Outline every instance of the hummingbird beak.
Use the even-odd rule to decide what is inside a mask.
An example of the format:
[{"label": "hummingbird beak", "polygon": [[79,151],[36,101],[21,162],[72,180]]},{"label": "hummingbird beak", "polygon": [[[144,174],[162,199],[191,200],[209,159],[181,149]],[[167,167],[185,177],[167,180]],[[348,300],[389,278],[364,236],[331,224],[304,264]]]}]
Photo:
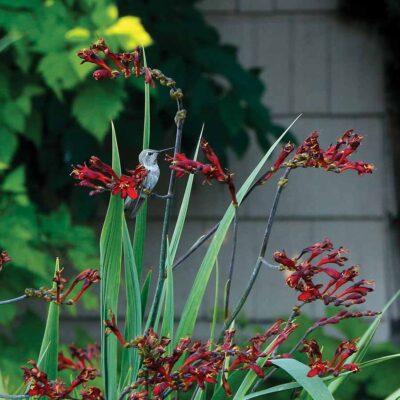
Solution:
[{"label": "hummingbird beak", "polygon": [[176,147],[168,147],[170,148],[161,149],[163,150],[158,150],[157,153],[160,153],[168,151],[173,149]]}]

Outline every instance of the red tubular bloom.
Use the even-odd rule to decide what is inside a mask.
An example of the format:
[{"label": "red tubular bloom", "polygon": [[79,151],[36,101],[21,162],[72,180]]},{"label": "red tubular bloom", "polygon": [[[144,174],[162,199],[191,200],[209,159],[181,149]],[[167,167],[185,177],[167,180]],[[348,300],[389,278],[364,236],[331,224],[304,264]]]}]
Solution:
[{"label": "red tubular bloom", "polygon": [[290,270],[295,270],[296,265],[296,261],[289,258],[284,251],[277,251],[273,253],[273,256],[274,260],[283,266]]},{"label": "red tubular bloom", "polygon": [[100,80],[108,78],[112,78],[112,72],[111,74],[108,70],[98,69],[100,70],[95,70],[92,75],[95,80]]},{"label": "red tubular bloom", "polygon": [[129,175],[124,175],[118,176],[111,166],[101,161],[98,157],[92,156],[89,163],[89,167],[85,165],[78,165],[74,167],[71,173],[74,179],[79,180],[78,186],[84,186],[93,189],[89,194],[92,195],[100,193],[104,191],[110,191],[112,195],[119,195],[124,199],[128,197],[135,200],[138,196],[138,193],[147,175],[147,171],[144,166],[140,164],[133,170],[128,171]]},{"label": "red tubular bloom", "polygon": [[110,320],[106,320],[105,319],[104,324],[106,328],[106,334],[113,333],[121,344],[125,347],[129,346],[128,345],[128,344],[123,337],[117,325],[116,320],[115,314],[113,314],[110,310],[110,315],[111,319]]},{"label": "red tubular bloom", "polygon": [[155,83],[153,79],[151,69],[147,67],[144,70],[144,74],[145,78],[144,79],[146,84],[148,84],[153,88],[155,87]]},{"label": "red tubular bloom", "polygon": [[344,310],[331,317],[324,317],[315,322],[313,326],[310,328],[313,330],[319,327],[326,325],[332,324],[336,324],[345,319],[354,318],[366,317],[375,316],[381,314],[380,310],[379,312],[373,311],[366,311],[354,312],[346,310]]},{"label": "red tubular bloom", "polygon": [[274,164],[268,172],[258,180],[258,184],[262,185],[266,183],[273,175],[282,165],[287,158],[294,149],[294,144],[293,144],[289,142],[284,146],[283,146],[281,151],[277,159]]},{"label": "red tubular bloom", "polygon": [[[348,251],[342,247],[332,251],[333,247],[332,242],[328,239],[325,240],[304,249],[296,259],[289,259],[284,252],[275,252],[273,256],[275,260],[285,269],[291,272],[286,281],[288,286],[300,292],[298,300],[305,303],[311,302],[317,300],[322,300],[325,305],[332,304],[336,306],[343,306],[348,307],[354,304],[359,304],[365,302],[366,295],[373,290],[373,281],[363,279],[347,288],[341,289],[345,284],[353,281],[359,274],[359,270],[358,266],[352,266],[342,271],[338,271],[334,268],[325,266],[330,264],[342,267],[348,259],[342,255]],[[326,275],[330,278],[327,284],[315,283],[315,277],[322,273]],[[330,252],[318,261],[314,260],[326,252]],[[308,253],[308,258],[304,261],[300,260]]]},{"label": "red tubular bloom", "polygon": [[311,369],[307,374],[310,378],[317,375],[321,377],[332,374],[332,375],[336,376],[344,370],[347,371],[358,372],[359,370],[358,365],[354,363],[344,364],[345,360],[357,351],[356,340],[350,341],[344,341],[339,345],[331,362],[322,360],[322,355],[318,343],[314,340],[305,340],[303,343],[303,348],[299,351],[306,353],[310,361],[309,365]]},{"label": "red tubular bloom", "polygon": [[136,77],[140,77],[141,73],[141,63],[140,59],[141,51],[139,45],[133,53],[132,52],[133,57],[133,61],[135,73]]},{"label": "red tubular bloom", "polygon": [[79,393],[82,397],[82,400],[104,400],[104,397],[102,392],[99,388],[95,387],[91,386],[93,387],[88,387],[88,388],[79,392]]},{"label": "red tubular bloom", "polygon": [[11,258],[6,251],[1,251],[0,254],[0,271],[2,271],[2,270],[7,263],[11,261]]},{"label": "red tubular bloom", "polygon": [[64,289],[64,283],[68,282],[68,280],[62,276],[63,269],[61,269],[55,272],[55,276],[52,281],[56,283],[56,303],[59,304],[62,302],[61,295]]},{"label": "red tubular bloom", "polygon": [[73,280],[68,289],[56,302],[61,303],[65,301],[67,297],[72,291],[78,283],[83,282],[82,287],[77,295],[72,299],[68,300],[67,304],[72,304],[76,303],[87,289],[94,283],[99,283],[100,279],[99,271],[95,269],[86,269],[76,276],[77,277]]},{"label": "red tubular bloom", "polygon": [[220,163],[219,159],[209,144],[205,139],[201,139],[201,148],[206,157],[210,162],[210,164],[206,164],[193,160],[187,158],[184,154],[176,153],[174,157],[167,155],[165,159],[171,163],[170,168],[177,171],[176,177],[181,177],[188,173],[194,174],[199,173],[205,176],[206,182],[210,182],[212,180],[216,180],[219,182],[227,184],[232,200],[233,205],[237,208],[238,204],[236,197],[236,191],[233,179],[233,173],[225,172]]},{"label": "red tubular bloom", "polygon": [[[213,384],[217,383],[218,376],[221,374],[225,391],[227,395],[231,392],[226,375],[235,370],[252,370],[260,377],[264,377],[263,367],[256,364],[260,358],[267,358],[271,359],[289,357],[290,355],[284,354],[276,356],[271,356],[271,351],[265,352],[263,344],[272,337],[276,337],[274,342],[281,343],[298,327],[293,324],[287,324],[282,328],[283,320],[278,320],[262,335],[258,335],[250,340],[249,344],[245,349],[241,349],[233,343],[235,330],[226,330],[222,343],[215,345],[209,342],[203,343],[196,341],[191,344],[190,338],[182,338],[171,352],[167,353],[166,348],[171,342],[169,338],[158,336],[151,327],[144,335],[130,341],[128,346],[137,348],[143,363],[142,369],[139,373],[139,379],[131,386],[135,388],[146,387],[146,391],[137,391],[131,394],[129,399],[147,399],[149,391],[156,399],[161,399],[171,391],[183,392],[189,390],[194,384],[204,391],[207,383]],[[181,366],[174,370],[174,366],[181,360]],[[115,322],[111,322],[111,327],[115,330]],[[231,364],[225,364],[229,357]],[[266,367],[271,366],[273,363],[267,363]]]},{"label": "red tubular bloom", "polygon": [[[33,366],[30,368],[23,367],[24,373],[23,379],[28,385],[28,389],[27,394],[31,396],[37,396],[39,397],[46,396],[51,400],[67,399],[70,398],[70,394],[78,385],[84,385],[89,381],[94,379],[98,374],[94,368],[82,369],[77,377],[72,381],[71,385],[67,387],[65,383],[59,378],[53,381],[49,381],[47,374],[39,369],[35,361],[31,360],[27,362]],[[92,390],[87,394],[92,396],[95,394],[99,395],[99,392]],[[95,397],[85,397],[89,400],[100,400],[103,398]]]},{"label": "red tubular bloom", "polygon": [[327,150],[323,150],[319,145],[317,132],[312,132],[296,150],[294,157],[290,160],[285,162],[286,156],[284,149],[269,172],[263,176],[259,181],[260,184],[265,183],[272,175],[276,171],[277,167],[284,166],[293,168],[304,167],[322,168],[328,171],[340,173],[349,170],[356,170],[360,176],[373,172],[375,166],[361,161],[349,162],[349,157],[357,150],[363,140],[363,136],[354,133],[353,130],[348,130],[337,140],[336,144],[330,145]]},{"label": "red tubular bloom", "polygon": [[58,355],[58,370],[70,369],[71,370],[81,370],[88,367],[88,366],[93,367],[93,361],[99,357],[100,353],[100,348],[98,344],[91,344],[84,348],[79,348],[74,345],[70,345],[69,347],[71,355],[71,358],[66,357],[61,351]]}]

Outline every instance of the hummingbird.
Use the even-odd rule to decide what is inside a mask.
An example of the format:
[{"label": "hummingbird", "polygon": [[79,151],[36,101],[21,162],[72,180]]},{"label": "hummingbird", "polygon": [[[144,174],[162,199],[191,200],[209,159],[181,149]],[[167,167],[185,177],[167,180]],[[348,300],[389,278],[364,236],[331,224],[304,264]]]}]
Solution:
[{"label": "hummingbird", "polygon": [[146,199],[153,194],[153,190],[157,184],[159,179],[160,171],[157,160],[159,154],[166,151],[174,149],[174,147],[170,147],[165,149],[160,150],[146,149],[142,150],[138,157],[139,163],[143,165],[147,171],[147,175],[143,183],[142,188],[139,195],[137,199],[133,200],[130,198],[126,198],[124,206],[125,210],[130,211],[130,216],[134,218]]}]

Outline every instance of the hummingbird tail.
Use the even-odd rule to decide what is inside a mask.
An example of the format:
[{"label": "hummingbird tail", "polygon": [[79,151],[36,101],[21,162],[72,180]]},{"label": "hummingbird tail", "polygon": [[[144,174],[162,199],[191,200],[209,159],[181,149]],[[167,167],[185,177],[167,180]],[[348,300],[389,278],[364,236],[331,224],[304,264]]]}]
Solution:
[{"label": "hummingbird tail", "polygon": [[130,218],[134,219],[136,215],[144,203],[144,201],[147,199],[139,196],[138,198],[134,200],[128,197],[125,201],[124,208],[129,214]]}]

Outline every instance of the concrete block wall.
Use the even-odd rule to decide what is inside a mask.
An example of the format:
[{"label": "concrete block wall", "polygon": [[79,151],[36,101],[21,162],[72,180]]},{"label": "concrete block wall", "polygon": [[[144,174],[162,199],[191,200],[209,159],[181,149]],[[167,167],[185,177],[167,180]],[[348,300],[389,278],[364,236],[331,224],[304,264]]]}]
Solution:
[{"label": "concrete block wall", "polygon": [[[393,206],[390,155],[386,130],[383,79],[383,58],[381,45],[377,37],[356,26],[346,24],[338,18],[335,0],[239,0],[206,0],[199,4],[208,21],[220,32],[222,42],[238,46],[240,59],[245,66],[258,66],[263,70],[262,77],[267,87],[263,101],[271,110],[276,121],[286,126],[300,113],[304,113],[293,129],[300,142],[313,130],[319,130],[321,144],[327,146],[346,129],[353,128],[366,137],[364,143],[355,157],[376,164],[377,170],[372,176],[360,177],[351,172],[340,175],[310,170],[294,171],[281,201],[268,252],[283,248],[292,255],[309,245],[328,237],[338,246],[342,245],[350,249],[350,263],[362,265],[362,276],[377,280],[376,291],[370,296],[367,308],[380,309],[389,296],[388,283],[390,279],[390,234],[388,215]],[[253,198],[240,209],[240,249],[237,258],[232,300],[237,299],[254,266],[265,227],[267,213],[272,202],[276,181],[254,193]],[[247,319],[260,322],[288,313],[296,297],[283,284],[283,276],[275,271],[262,270],[255,288],[244,309]],[[188,245],[216,221],[226,208],[228,201],[225,187],[196,187],[190,210],[190,220],[184,240]],[[181,309],[189,291],[188,282],[195,277],[202,253],[191,258],[176,274],[177,302]],[[231,168],[235,171],[237,181],[241,183],[263,155],[255,142],[245,159],[239,160],[232,156]],[[231,244],[229,235],[220,258],[221,275],[226,278]],[[203,303],[202,316],[207,320],[213,303],[213,278]],[[307,310],[312,316],[322,315],[322,306],[310,305]],[[380,331],[380,338],[387,337],[390,331],[387,319]],[[158,230],[158,224],[154,223],[154,230]]]},{"label": "concrete block wall", "polygon": [[[378,170],[372,175],[360,177],[352,171],[339,175],[316,170],[301,170],[293,172],[280,204],[268,251],[269,259],[273,251],[284,248],[289,254],[296,254],[304,248],[327,237],[337,246],[344,246],[350,249],[350,263],[362,265],[362,277],[377,280],[376,290],[369,298],[367,309],[381,309],[398,281],[392,281],[391,237],[388,214],[393,210],[393,197],[390,152],[385,123],[385,108],[383,82],[383,58],[381,45],[377,37],[356,26],[345,23],[337,16],[335,0],[206,0],[199,4],[207,19],[220,33],[222,42],[238,46],[240,59],[245,66],[257,66],[263,70],[262,77],[267,87],[263,102],[269,107],[276,122],[286,126],[300,113],[304,113],[293,129],[300,142],[314,129],[320,132],[321,145],[327,146],[346,130],[352,128],[365,136],[364,144],[354,158],[376,164]],[[256,191],[252,197],[240,210],[239,244],[232,290],[234,304],[250,275],[257,257],[276,185],[276,180]],[[244,308],[245,317],[260,324],[282,315],[287,315],[295,301],[295,294],[286,287],[281,273],[265,269],[261,271],[254,290]],[[226,188],[220,185],[202,186],[199,179],[195,185],[187,223],[178,256],[222,217],[229,202]],[[206,247],[182,265],[175,275],[176,301],[178,313],[182,310]],[[148,236],[153,239],[146,254],[146,266],[157,270],[158,253],[151,250],[159,248],[162,207],[157,199],[150,206],[151,221]],[[236,172],[238,187],[263,155],[255,141],[242,161],[231,156],[231,169]],[[201,308],[200,336],[208,330],[213,302],[214,274]],[[219,259],[222,287],[227,275],[232,237],[230,232]],[[320,305],[314,304],[305,308],[310,315],[320,316],[323,311]],[[385,319],[378,338],[387,338],[389,334],[389,319]],[[179,191],[183,191],[186,182],[178,181]],[[94,322],[93,331],[98,328],[98,322]]]}]

